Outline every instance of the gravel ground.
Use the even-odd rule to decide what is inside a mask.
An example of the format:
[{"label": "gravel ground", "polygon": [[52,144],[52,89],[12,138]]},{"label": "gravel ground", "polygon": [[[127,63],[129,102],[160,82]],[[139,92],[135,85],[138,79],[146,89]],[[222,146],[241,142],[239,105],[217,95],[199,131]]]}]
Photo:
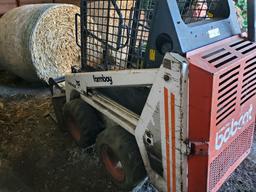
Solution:
[{"label": "gravel ground", "polygon": [[[70,136],[60,131],[51,117],[52,109],[48,91],[37,86],[24,84],[18,79],[8,78],[8,79],[2,77],[0,72],[0,86],[6,86],[5,92],[0,91],[0,192],[7,192],[68,192],[72,191],[77,192],[87,191],[104,192],[122,192],[114,186],[104,171],[94,151],[93,147],[86,150],[81,150],[75,145]],[[221,192],[232,191],[256,191],[256,140],[254,140],[253,150],[249,157],[242,163],[220,190]],[[149,183],[140,188],[133,191],[153,191]],[[21,89],[25,90],[25,94],[19,90]],[[9,83],[14,81],[14,85]],[[26,90],[34,90],[29,92]]]}]

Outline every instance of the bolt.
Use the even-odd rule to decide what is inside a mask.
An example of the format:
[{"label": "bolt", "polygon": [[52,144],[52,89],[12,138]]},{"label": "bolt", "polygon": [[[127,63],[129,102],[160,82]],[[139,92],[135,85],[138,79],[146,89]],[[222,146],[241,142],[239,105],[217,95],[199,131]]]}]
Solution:
[{"label": "bolt", "polygon": [[170,78],[166,73],[164,76],[164,80],[167,81],[171,80],[170,79]]}]

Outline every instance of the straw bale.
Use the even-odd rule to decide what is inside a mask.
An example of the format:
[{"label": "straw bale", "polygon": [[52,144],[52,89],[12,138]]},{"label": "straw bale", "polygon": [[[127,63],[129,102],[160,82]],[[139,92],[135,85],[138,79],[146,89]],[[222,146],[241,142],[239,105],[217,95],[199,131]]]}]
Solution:
[{"label": "straw bale", "polygon": [[[0,20],[0,66],[29,81],[37,81],[42,80],[46,82],[48,81],[49,77],[59,77],[70,71],[72,65],[80,65],[80,48],[76,45],[75,36],[75,14],[80,12],[79,7],[73,5],[63,4],[38,4],[34,5],[27,5],[12,10],[5,14]],[[95,61],[93,62],[97,63],[100,61]]]},{"label": "straw bale", "polygon": [[75,13],[79,12],[79,8],[75,6],[67,5],[58,5],[50,8],[44,13],[38,21],[36,25],[33,33],[31,37],[31,50],[30,50],[33,62],[37,72],[37,76],[41,79],[47,81],[51,77],[62,76],[66,72],[70,71],[71,65],[79,65],[80,61],[80,51],[79,47],[75,44],[75,36],[74,17]]}]

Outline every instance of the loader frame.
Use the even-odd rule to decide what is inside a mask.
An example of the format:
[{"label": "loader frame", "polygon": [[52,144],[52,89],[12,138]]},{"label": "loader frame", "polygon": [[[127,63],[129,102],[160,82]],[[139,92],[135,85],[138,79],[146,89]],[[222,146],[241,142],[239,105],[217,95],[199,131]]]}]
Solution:
[{"label": "loader frame", "polygon": [[[76,98],[80,98],[99,112],[103,118],[116,124],[135,136],[146,171],[151,181],[158,190],[166,192],[176,191],[180,192],[191,191],[217,191],[229,175],[248,154],[251,146],[253,133],[255,110],[250,107],[255,100],[256,93],[252,89],[256,74],[254,66],[256,57],[253,52],[256,48],[254,43],[239,35],[241,32],[238,25],[232,0],[221,1],[217,0],[198,1],[176,0],[163,1],[147,0],[130,0],[126,1],[133,3],[133,7],[122,9],[116,0],[105,0],[100,3],[81,0],[81,68],[72,67],[72,72],[65,75],[65,93],[60,92],[61,96],[66,95],[66,103]],[[128,107],[133,98],[125,106],[131,87],[138,93],[138,88],[145,88],[146,102],[140,105],[141,111],[135,111]],[[250,115],[246,122],[234,132],[235,136],[224,141],[224,136],[229,133],[228,122],[244,118],[243,112]],[[251,91],[250,97],[239,105],[228,99],[229,89],[235,92],[236,99],[240,100],[245,92]],[[127,89],[117,97],[126,97],[121,102],[103,90],[108,89],[113,92],[114,88],[122,88]],[[218,133],[221,133],[221,150],[214,149],[215,137],[219,138]],[[207,4],[197,10],[191,2],[197,2]],[[250,74],[250,83],[245,83],[247,74]],[[52,80],[53,85],[60,89],[60,84]],[[245,141],[243,145],[238,145],[240,137]],[[114,124],[105,123],[106,129]],[[243,74],[243,70],[237,70],[241,67],[248,71]],[[193,11],[199,11],[199,15],[195,16]],[[162,18],[166,18],[166,22],[159,22]],[[119,22],[110,24],[111,19]],[[201,10],[207,13],[201,17]],[[144,2],[151,2],[145,7]],[[75,21],[78,25],[78,14]],[[137,100],[142,95],[136,95]],[[218,5],[222,12],[218,12]],[[211,8],[215,3],[215,9]],[[103,16],[106,11],[107,17]],[[79,39],[77,34],[77,44]],[[239,153],[239,157],[234,156]]]},{"label": "loader frame", "polygon": [[[161,191],[177,191],[184,191],[187,187],[187,179],[186,175],[187,167],[186,162],[187,154],[190,152],[189,143],[186,143],[187,133],[187,112],[188,101],[187,96],[188,64],[185,58],[173,53],[167,54],[166,55],[162,66],[158,69],[125,70],[119,71],[111,71],[83,73],[72,73],[66,75],[65,86],[67,103],[72,99],[72,93],[77,92],[83,100],[109,119],[122,127],[135,136],[146,169],[149,177],[153,184]],[[141,115],[138,115],[97,91],[98,88],[109,87],[121,87],[119,86],[146,87],[150,87],[151,90]],[[150,159],[148,151],[150,147],[154,149],[156,143],[160,144],[162,156],[161,163],[162,169],[152,168],[152,163]],[[155,135],[158,132],[162,134]]]}]

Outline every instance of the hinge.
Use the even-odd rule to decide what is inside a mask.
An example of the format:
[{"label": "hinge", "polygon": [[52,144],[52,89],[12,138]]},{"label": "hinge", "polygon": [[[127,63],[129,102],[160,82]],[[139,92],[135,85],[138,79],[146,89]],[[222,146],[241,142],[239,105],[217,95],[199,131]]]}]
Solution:
[{"label": "hinge", "polygon": [[209,143],[207,142],[193,142],[189,141],[188,144],[189,142],[190,150],[190,154],[188,155],[195,155],[204,156],[208,156],[209,152]]}]

